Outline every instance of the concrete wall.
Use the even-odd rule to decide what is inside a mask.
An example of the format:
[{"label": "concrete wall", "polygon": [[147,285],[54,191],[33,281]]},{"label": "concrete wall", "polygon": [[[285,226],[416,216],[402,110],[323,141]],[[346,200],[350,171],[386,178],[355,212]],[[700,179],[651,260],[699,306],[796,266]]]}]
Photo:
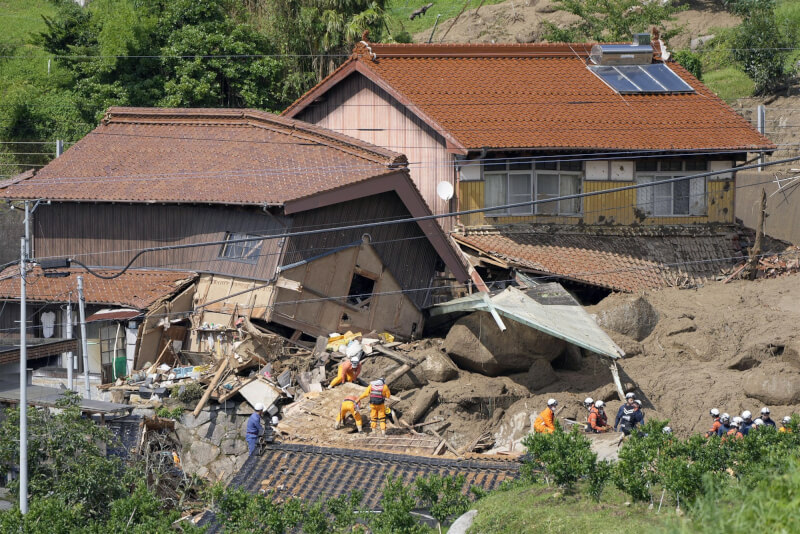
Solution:
[{"label": "concrete wall", "polygon": [[778,189],[774,174],[766,170],[762,172],[737,172],[737,183],[735,207],[735,216],[742,220],[745,226],[755,229],[758,223],[760,198],[762,188],[766,190],[767,196],[767,216],[765,224],[765,231],[769,236],[791,242],[795,244],[800,244],[800,179],[791,186],[784,182],[785,189],[781,192],[773,195]]}]

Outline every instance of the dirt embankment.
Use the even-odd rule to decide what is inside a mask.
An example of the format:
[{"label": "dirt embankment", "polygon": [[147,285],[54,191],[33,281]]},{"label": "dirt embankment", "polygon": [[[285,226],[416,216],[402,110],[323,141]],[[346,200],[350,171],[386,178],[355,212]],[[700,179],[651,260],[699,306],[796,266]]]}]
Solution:
[{"label": "dirt embankment", "polygon": [[[501,3],[467,10],[454,22],[450,20],[443,22],[435,32],[433,42],[485,43],[525,43],[541,41],[545,21],[561,28],[579,19],[575,15],[556,9],[552,0],[509,0]],[[712,0],[694,0],[687,2],[689,9],[677,15],[674,22],[667,23],[666,28],[671,29],[678,27],[683,28],[683,32],[672,39],[668,46],[673,49],[688,48],[693,39],[713,34],[715,28],[725,28],[737,25],[740,19],[721,9],[718,4]],[[430,36],[430,28],[414,36],[415,42],[427,42]],[[426,16],[436,17],[435,6]]]},{"label": "dirt embankment", "polygon": [[[762,406],[769,406],[775,419],[800,410],[800,333],[796,326],[800,321],[800,275],[791,275],[775,279],[710,284],[695,290],[667,289],[637,295],[613,295],[588,311],[595,313],[627,355],[619,364],[622,383],[626,391],[634,391],[643,402],[646,418],[668,419],[675,432],[683,435],[705,431],[710,425],[709,409],[716,407],[733,415],[747,409],[757,414]],[[420,422],[443,420],[433,426],[457,448],[463,447],[490,431],[499,450],[510,450],[531,428],[532,420],[551,396],[559,400],[561,408],[558,418],[585,419],[582,402],[587,396],[606,401],[611,423],[620,403],[607,363],[593,355],[584,355],[580,361],[557,359],[546,372],[549,380],[542,383],[541,370],[490,377],[461,370],[458,378],[444,383],[428,382],[427,388],[438,388],[438,400]],[[609,318],[609,310],[627,309],[626,304],[637,299],[653,310],[651,316],[634,305],[632,314],[620,314],[624,321],[644,321],[645,327],[628,330],[629,335],[620,334],[607,327],[622,329]],[[405,400],[397,407],[408,410],[421,390],[409,384],[398,395]]]}]

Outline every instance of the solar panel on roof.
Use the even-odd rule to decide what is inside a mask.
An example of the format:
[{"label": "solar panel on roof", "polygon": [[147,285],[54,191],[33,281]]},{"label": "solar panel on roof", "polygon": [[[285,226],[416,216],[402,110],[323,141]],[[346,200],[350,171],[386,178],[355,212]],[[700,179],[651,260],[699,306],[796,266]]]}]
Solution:
[{"label": "solar panel on roof", "polygon": [[677,93],[694,92],[693,88],[674,73],[667,65],[659,63],[641,65],[595,66],[587,66],[591,71],[618,93],[623,94],[652,93]]}]

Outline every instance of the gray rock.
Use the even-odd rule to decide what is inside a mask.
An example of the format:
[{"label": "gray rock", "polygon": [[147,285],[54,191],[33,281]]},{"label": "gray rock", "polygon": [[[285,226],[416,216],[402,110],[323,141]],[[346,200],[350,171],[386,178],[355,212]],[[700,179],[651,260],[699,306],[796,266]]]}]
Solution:
[{"label": "gray rock", "polygon": [[191,412],[188,412],[183,415],[181,423],[187,428],[195,428],[199,426],[208,422],[210,418],[210,410],[204,410],[196,417],[194,417]]},{"label": "gray rock", "polygon": [[477,510],[469,510],[455,520],[448,530],[448,534],[466,534],[468,529],[471,527],[478,512]]},{"label": "gray rock", "polygon": [[219,447],[205,441],[197,440],[191,444],[188,452],[186,453],[184,462],[185,466],[188,471],[198,471],[202,466],[207,466],[219,456],[220,451]]},{"label": "gray rock", "polygon": [[767,405],[790,405],[800,403],[800,373],[791,365],[777,363],[775,364],[763,364],[757,368],[747,371],[747,375],[743,382],[743,390],[748,397],[756,399]]},{"label": "gray rock", "polygon": [[476,312],[458,320],[450,330],[445,340],[445,347],[450,358],[461,368],[491,376],[497,376],[504,373],[526,371],[535,359],[555,360],[563,351],[567,342],[508,319],[503,320],[507,328],[505,332],[501,331],[489,313],[485,312]]},{"label": "gray rock", "polygon": [[642,341],[652,332],[659,320],[658,313],[644,296],[635,296],[616,294],[605,299],[591,310],[597,315],[597,323],[602,327],[625,335],[637,341]]},{"label": "gray rock", "polygon": [[716,36],[713,34],[701,36],[691,39],[690,44],[690,49],[693,51],[703,48],[705,44],[712,40]]},{"label": "gray rock", "polygon": [[223,454],[228,455],[239,455],[248,452],[248,446],[244,439],[227,439],[222,442],[221,446],[221,450]]},{"label": "gray rock", "polygon": [[192,430],[187,428],[178,422],[175,427],[175,431],[182,446],[186,449],[195,441],[195,434]]},{"label": "gray rock", "polygon": [[416,368],[428,381],[437,382],[446,382],[458,378],[458,368],[452,360],[445,354],[435,349],[429,349],[426,353],[425,360]]}]

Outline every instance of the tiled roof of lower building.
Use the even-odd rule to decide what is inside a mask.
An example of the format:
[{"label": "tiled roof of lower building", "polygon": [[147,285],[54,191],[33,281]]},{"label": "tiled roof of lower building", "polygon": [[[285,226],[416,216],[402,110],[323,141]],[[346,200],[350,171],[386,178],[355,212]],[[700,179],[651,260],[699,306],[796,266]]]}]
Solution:
[{"label": "tiled roof of lower building", "polygon": [[593,228],[559,227],[539,225],[520,225],[486,230],[468,230],[453,237],[467,248],[525,271],[552,275],[556,278],[572,280],[609,289],[628,292],[700,282],[712,278],[741,260],[742,254],[738,231],[733,227],[663,228]]},{"label": "tiled roof of lower building", "polygon": [[[77,301],[77,275],[84,275],[84,291],[86,304],[113,305],[122,306],[145,310],[158,300],[170,297],[196,279],[197,274],[193,272],[161,270],[129,270],[120,276],[110,280],[98,278],[81,269],[59,269],[58,272],[68,272],[70,276],[51,278],[45,277],[40,267],[36,266],[27,273],[27,300],[33,302],[58,302]],[[19,266],[11,266],[0,272],[0,300],[19,300],[20,296]],[[107,275],[118,273],[118,269],[110,270],[97,269],[98,274]]]},{"label": "tiled roof of lower building", "polygon": [[415,478],[433,473],[445,476],[465,475],[467,487],[474,485],[487,490],[495,490],[503,481],[517,478],[520,463],[515,461],[499,460],[460,460],[399,454],[283,443],[270,445],[262,456],[250,456],[230,484],[254,492],[264,489],[277,491],[278,496],[285,498],[294,497],[313,502],[321,497],[331,498],[359,490],[365,492],[361,505],[366,509],[379,509],[383,487],[387,475],[400,476],[406,484],[413,482]]}]

